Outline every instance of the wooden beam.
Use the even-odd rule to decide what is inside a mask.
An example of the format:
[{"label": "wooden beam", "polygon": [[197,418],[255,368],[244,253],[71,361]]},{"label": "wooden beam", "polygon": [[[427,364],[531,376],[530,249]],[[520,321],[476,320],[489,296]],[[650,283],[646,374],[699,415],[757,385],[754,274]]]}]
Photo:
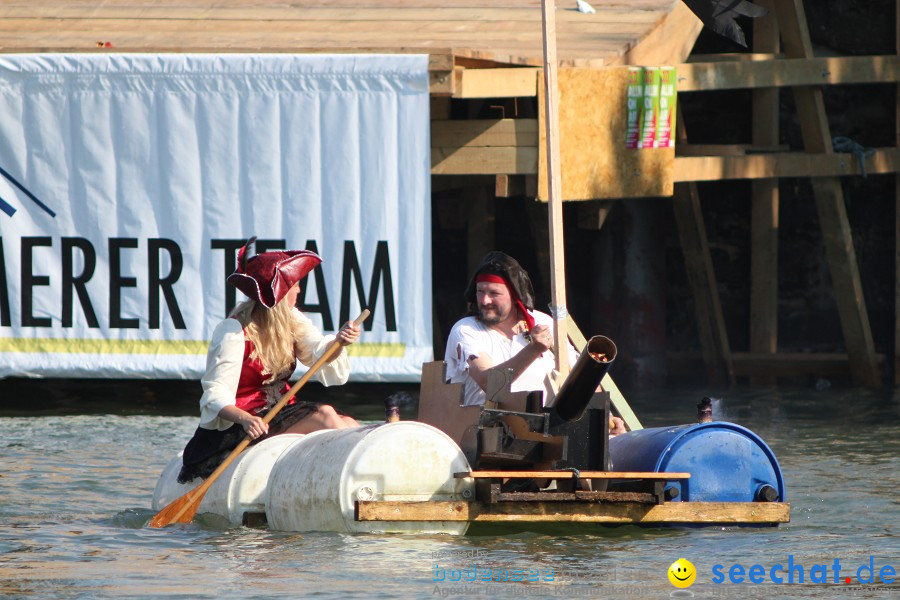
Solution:
[{"label": "wooden beam", "polygon": [[[895,386],[900,384],[900,174],[895,178],[895,309],[893,378]],[[900,84],[896,89],[895,134],[896,143],[900,148]],[[897,0],[895,14],[895,47],[898,55],[900,55],[900,0]]]},{"label": "wooden beam", "polygon": [[496,120],[435,120],[431,122],[431,148],[457,149],[465,146],[472,147],[501,147],[518,146],[532,148],[538,148],[538,119],[498,119]]},{"label": "wooden beam", "polygon": [[[840,181],[833,177],[811,178],[820,224],[822,231],[844,338],[850,358],[852,376],[856,384],[880,388],[882,381],[876,364],[874,346],[857,261]],[[828,154],[834,152],[821,89],[812,87],[795,87],[794,94],[805,148],[808,152]],[[791,58],[814,58],[802,0],[784,0],[775,3],[785,54]]]},{"label": "wooden beam", "polygon": [[[831,178],[848,175],[863,175],[856,155],[845,153],[828,153],[812,151],[808,153],[797,152],[718,156],[675,156],[673,178],[676,183],[692,181],[712,181],[732,179],[769,179],[783,177],[798,177]],[[876,148],[873,155],[865,159],[865,173],[870,174],[886,174],[900,172],[900,151],[896,148]]]},{"label": "wooden beam", "polygon": [[449,97],[453,95],[455,81],[453,77],[454,63],[454,57],[450,54],[430,54],[428,67],[429,75],[429,91],[432,97]]},{"label": "wooden beam", "polygon": [[562,202],[562,182],[560,152],[559,93],[557,82],[556,10],[555,0],[541,0],[542,14],[543,61],[543,102],[539,110],[543,116],[546,163],[546,178],[548,190],[548,217],[550,238],[551,288],[551,314],[554,323],[553,334],[553,346],[556,371],[558,375],[557,383],[561,385],[565,380],[571,368],[567,354],[567,313]]},{"label": "wooden beam", "polygon": [[[432,121],[432,174],[486,175],[500,174],[537,175],[537,121],[533,119],[503,119],[482,121],[453,120]],[[677,183],[696,181],[715,181],[733,179],[771,179],[783,177],[832,177],[864,174],[855,154],[846,153],[769,152],[757,154],[740,154],[743,148],[754,148],[754,146],[727,145],[716,147],[685,144],[685,149],[718,150],[723,154],[712,156],[675,156],[673,164],[673,180]],[[869,175],[899,173],[900,169],[900,148],[875,148],[873,155],[865,159],[865,173]]]},{"label": "wooden beam", "polygon": [[[455,478],[495,479],[500,478],[529,478],[552,479],[569,479],[576,478],[572,471],[506,471],[485,470],[481,471],[471,471],[454,473]],[[608,479],[612,480],[623,479],[640,479],[671,480],[689,479],[692,474],[685,472],[640,472],[590,471],[579,471],[577,479]]]},{"label": "wooden beam", "polygon": [[601,230],[609,214],[616,202],[612,200],[599,200],[597,201],[580,202],[578,206],[578,227],[581,229],[593,230],[597,231]]},{"label": "wooden beam", "polygon": [[[688,278],[693,294],[699,336],[709,381],[715,385],[730,385],[734,383],[731,353],[708,244],[696,182],[675,184],[673,208],[681,246],[684,256]],[[679,143],[688,143],[683,117],[680,113],[676,119],[677,138]]]},{"label": "wooden beam", "polygon": [[[848,355],[844,353],[795,353],[783,352],[773,353],[733,352],[732,356],[734,376],[765,377],[798,377],[815,376],[828,378],[849,376],[850,372]],[[685,372],[690,373],[695,372],[702,366],[703,358],[700,353],[680,353],[667,353],[666,362],[669,373]],[[885,364],[886,359],[883,354],[876,354],[876,362],[881,366]]]},{"label": "wooden beam", "polygon": [[[778,313],[778,242],[779,220],[779,188],[777,179],[759,179],[751,182],[751,266],[750,299],[750,350],[757,353],[773,353],[777,351]],[[777,145],[779,141],[779,88],[772,87],[753,90],[752,125],[752,140],[754,145]],[[761,5],[769,10],[769,15],[753,20],[753,51],[758,52],[778,53],[779,49],[779,36],[773,0],[757,0]],[[774,377],[764,374],[754,378],[751,383],[755,385],[773,385],[777,382]]]},{"label": "wooden beam", "polygon": [[790,504],[758,502],[669,502],[659,505],[629,502],[505,502],[493,503],[450,501],[356,501],[356,521],[407,521],[414,522],[449,521],[525,523],[548,522],[571,522],[621,524],[634,523],[690,523],[763,524],[786,523],[790,521]]},{"label": "wooden beam", "polygon": [[636,65],[645,66],[677,64],[687,59],[703,27],[702,23],[684,2],[676,2],[668,16],[644,36],[640,41],[616,58],[611,58],[606,62],[610,65]]},{"label": "wooden beam", "polygon": [[436,175],[459,175],[472,174],[476,175],[511,174],[532,175],[536,173],[538,158],[538,148],[510,146],[512,147],[438,148],[432,147],[432,167],[431,174]]},{"label": "wooden beam", "polygon": [[491,98],[514,97],[537,97],[537,74],[540,69],[532,68],[495,68],[493,69],[457,69],[454,75],[456,79],[453,96],[457,98]]},{"label": "wooden beam", "polygon": [[685,144],[687,145],[676,146],[676,156],[741,156],[749,154],[787,152],[791,149],[785,144],[774,144],[770,145],[754,144]]},{"label": "wooden beam", "polygon": [[532,198],[536,197],[537,191],[537,181],[536,176],[528,175],[512,175],[500,174],[495,176],[495,196],[499,198],[507,198],[521,196]]},{"label": "wooden beam", "polygon": [[743,52],[738,53],[711,53],[693,54],[684,62],[691,63],[731,62],[738,61],[742,61],[746,62],[753,61],[768,61],[783,58],[783,56],[771,53]]},{"label": "wooden beam", "polygon": [[689,62],[677,65],[678,93],[716,90],[842,84],[900,83],[900,57],[888,55],[884,56],[865,56],[788,58],[758,61]]},{"label": "wooden beam", "polygon": [[468,209],[467,234],[468,273],[474,273],[484,256],[490,251],[495,249],[495,209],[492,191],[489,187],[482,187],[467,191]]}]

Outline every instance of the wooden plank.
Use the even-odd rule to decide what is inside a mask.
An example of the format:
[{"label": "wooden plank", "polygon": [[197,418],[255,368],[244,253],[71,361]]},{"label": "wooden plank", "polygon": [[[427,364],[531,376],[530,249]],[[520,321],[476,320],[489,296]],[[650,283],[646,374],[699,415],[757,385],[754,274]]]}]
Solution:
[{"label": "wooden plank", "polygon": [[[98,3],[94,0],[84,3],[65,1],[50,6],[46,4],[26,3],[16,4],[6,0],[0,8],[0,18],[7,20],[34,19],[151,19],[187,20],[332,21],[382,21],[388,23],[403,21],[445,22],[513,22],[539,24],[540,14],[535,8],[522,5],[490,8],[485,6],[465,7],[457,3],[426,8],[421,5],[400,7],[387,5],[395,2],[367,6],[358,4],[351,9],[322,6],[297,6],[269,3],[252,6],[245,2],[185,3]],[[626,8],[608,8],[600,12],[599,17],[589,18],[586,24],[636,24],[653,25],[663,12],[659,10],[638,10]],[[559,11],[558,20],[563,24],[585,24],[586,17],[573,11]]]},{"label": "wooden plank", "polygon": [[429,92],[432,97],[452,97],[455,93],[455,80],[453,71],[433,71],[429,70]]},{"label": "wooden plank", "polygon": [[616,524],[639,523],[682,523],[765,524],[786,523],[790,521],[790,503],[738,502],[669,502],[659,505],[624,502],[601,503],[591,502],[503,502],[491,504],[478,502],[419,502],[357,501],[355,517],[357,521],[404,521],[415,522],[448,521],[526,523],[545,522],[571,522]]},{"label": "wooden plank", "polygon": [[[849,360],[847,353],[797,353],[781,352],[773,354],[769,353],[732,352],[733,370],[735,376],[764,377],[803,377],[807,376],[834,377],[850,375]],[[666,364],[670,372],[693,372],[702,365],[702,355],[695,353],[671,353],[666,355]],[[876,361],[880,368],[886,363],[886,357],[882,354],[876,354]]]},{"label": "wooden plank", "polygon": [[459,69],[455,75],[456,79],[454,97],[462,98],[536,97],[537,93],[537,77],[538,69],[528,68],[497,68],[495,69]]},{"label": "wooden plank", "polygon": [[525,147],[536,150],[538,142],[538,121],[534,119],[501,119],[497,120],[436,120],[431,122],[431,148],[457,149],[464,147]]},{"label": "wooden plank", "polygon": [[[769,179],[783,177],[810,177],[819,178],[862,174],[857,157],[849,153],[793,152],[722,156],[675,156],[673,163],[673,181],[677,183],[692,181],[714,181],[732,179]],[[874,155],[865,160],[865,173],[870,174],[884,174],[900,172],[900,151],[896,148],[874,148]]]},{"label": "wooden plank", "polygon": [[[625,148],[626,130],[626,91],[628,83],[628,67],[616,67],[605,69],[560,69],[559,74],[560,100],[560,131],[561,163],[566,166],[562,176],[562,197],[566,200],[590,200],[597,199],[654,196],[672,196],[672,181],[674,148],[631,150]],[[548,196],[547,180],[543,177],[546,155],[541,144],[538,175],[538,197],[544,201]],[[539,106],[543,101],[542,93],[539,97]]]},{"label": "wooden plank", "polygon": [[[815,177],[812,182],[820,224],[822,231],[844,338],[850,358],[852,376],[856,384],[876,388],[881,386],[881,377],[876,364],[874,346],[854,247],[840,181],[832,177]],[[794,93],[805,149],[814,153],[833,153],[832,143],[821,88],[795,87]],[[785,0],[776,3],[777,14],[786,56],[790,58],[814,58],[802,0]]]},{"label": "wooden plank", "polygon": [[[684,256],[688,280],[692,290],[699,337],[709,382],[715,385],[730,385],[734,383],[732,359],[714,272],[696,183],[690,182],[675,185],[673,209],[680,242]],[[676,116],[676,132],[678,143],[687,143],[688,139],[682,115]]]},{"label": "wooden plank", "polygon": [[537,194],[537,181],[536,176],[530,175],[495,175],[495,196],[499,198],[504,198],[524,196],[528,198],[535,198]]},{"label": "wooden plank", "polygon": [[434,361],[423,364],[420,392],[420,397],[429,399],[419,403],[418,420],[441,429],[454,440],[461,440],[466,430],[477,424],[481,411],[481,406],[461,406],[464,397],[463,384],[446,384],[445,364],[441,361]]},{"label": "wooden plank", "polygon": [[[760,179],[751,182],[751,270],[750,293],[750,350],[757,353],[773,353],[777,351],[778,312],[778,242],[779,220],[779,188],[777,179]],[[752,126],[752,141],[755,146],[773,146],[779,143],[779,93],[777,87],[753,89]],[[753,51],[778,53],[780,47],[778,30],[774,7],[774,0],[758,0],[761,5],[769,10],[769,14],[753,21]],[[775,385],[776,379],[766,373],[751,380],[752,385]]]},{"label": "wooden plank", "polygon": [[702,23],[683,2],[676,2],[672,7],[672,11],[658,22],[639,42],[629,47],[619,56],[607,60],[607,65],[630,65],[653,66],[682,63],[689,56],[703,27]]},{"label": "wooden plank", "polygon": [[578,206],[578,211],[577,220],[579,229],[593,230],[597,231],[601,230],[609,214],[617,202],[613,200],[600,200],[593,202],[580,202]]},{"label": "wooden plank", "polygon": [[[893,379],[895,385],[900,384],[900,174],[895,179],[895,313],[894,342]],[[895,126],[895,139],[898,147],[900,147],[900,85],[896,87]],[[898,55],[900,55],[900,0],[897,0],[895,8],[895,48]]]},{"label": "wooden plank", "polygon": [[757,153],[764,153],[785,152],[789,151],[789,146],[785,144],[774,144],[770,145],[754,144],[687,144],[676,147],[676,157],[685,156],[739,156]]},{"label": "wooden plank", "polygon": [[[516,471],[483,470],[453,473],[455,478],[493,479],[500,478],[508,479],[517,478],[560,479],[573,479],[576,475],[571,471]],[[644,479],[665,480],[688,479],[692,476],[686,472],[622,472],[602,471],[580,471],[577,478],[582,479]]]},{"label": "wooden plank", "polygon": [[[487,186],[468,191],[465,195],[468,205],[467,232],[467,273],[474,273],[487,253],[495,249],[495,205]],[[461,441],[462,437],[456,439]]]},{"label": "wooden plank", "polygon": [[562,188],[559,114],[559,93],[557,75],[558,70],[556,40],[556,0],[542,0],[543,78],[543,93],[539,111],[543,125],[540,129],[543,139],[539,147],[544,150],[545,161],[539,168],[539,177],[544,174],[547,188],[549,234],[551,297],[551,315],[553,319],[553,346],[557,384],[562,385],[569,373],[571,366],[568,359],[567,344],[568,339],[566,317],[568,313],[566,297],[564,245],[562,205]]},{"label": "wooden plank", "polygon": [[693,63],[726,62],[743,61],[747,62],[752,61],[768,61],[783,58],[781,55],[770,53],[741,52],[739,53],[711,53],[693,54],[684,62]]},{"label": "wooden plank", "polygon": [[657,496],[651,493],[631,492],[606,492],[580,491],[573,492],[562,492],[558,491],[546,492],[502,492],[491,496],[491,502],[569,502],[576,501],[599,502],[637,502],[647,504],[659,504]]},{"label": "wooden plank", "polygon": [[884,56],[865,56],[785,58],[762,61],[708,62],[704,63],[689,62],[677,65],[678,83],[678,93],[687,92],[717,90],[843,84],[900,83],[900,57],[888,55]]},{"label": "wooden plank", "polygon": [[440,148],[432,147],[432,175],[473,175],[518,174],[527,175],[536,173],[538,157],[537,148],[514,147]]}]

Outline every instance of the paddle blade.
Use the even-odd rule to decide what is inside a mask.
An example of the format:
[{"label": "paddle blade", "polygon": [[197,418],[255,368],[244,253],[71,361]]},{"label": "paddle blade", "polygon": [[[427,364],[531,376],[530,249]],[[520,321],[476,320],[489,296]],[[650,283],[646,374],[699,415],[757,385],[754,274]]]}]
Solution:
[{"label": "paddle blade", "polygon": [[175,500],[161,510],[149,521],[148,526],[154,528],[161,528],[176,523],[190,523],[196,514],[204,493],[194,489]]}]

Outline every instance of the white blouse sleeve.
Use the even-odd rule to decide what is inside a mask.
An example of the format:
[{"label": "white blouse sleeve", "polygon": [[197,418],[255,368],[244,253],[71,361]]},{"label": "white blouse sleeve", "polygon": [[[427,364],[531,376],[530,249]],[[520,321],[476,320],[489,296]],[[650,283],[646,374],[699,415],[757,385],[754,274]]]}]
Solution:
[{"label": "white blouse sleeve", "polygon": [[[301,322],[300,334],[295,342],[299,361],[307,368],[316,362],[335,339],[335,335],[323,336],[307,317],[298,310],[294,310],[294,318]],[[343,348],[338,357],[322,366],[314,378],[325,386],[341,385],[347,382],[349,378],[350,368],[346,348]]]},{"label": "white blouse sleeve", "polygon": [[242,367],[245,344],[242,326],[236,319],[227,318],[218,325],[213,333],[208,352],[206,372],[201,379],[203,393],[200,400],[201,417],[200,424],[201,428],[224,430],[234,424],[218,416],[223,407],[236,404],[236,394]]}]

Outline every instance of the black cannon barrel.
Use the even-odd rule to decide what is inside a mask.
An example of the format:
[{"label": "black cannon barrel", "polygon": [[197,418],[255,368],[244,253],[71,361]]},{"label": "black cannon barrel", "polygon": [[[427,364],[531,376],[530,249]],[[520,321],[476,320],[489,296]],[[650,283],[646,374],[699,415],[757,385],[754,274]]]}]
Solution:
[{"label": "black cannon barrel", "polygon": [[607,337],[599,335],[591,338],[561,388],[554,400],[553,405],[558,415],[565,421],[574,421],[579,419],[584,412],[603,377],[608,371],[617,354],[617,349],[615,343]]}]

